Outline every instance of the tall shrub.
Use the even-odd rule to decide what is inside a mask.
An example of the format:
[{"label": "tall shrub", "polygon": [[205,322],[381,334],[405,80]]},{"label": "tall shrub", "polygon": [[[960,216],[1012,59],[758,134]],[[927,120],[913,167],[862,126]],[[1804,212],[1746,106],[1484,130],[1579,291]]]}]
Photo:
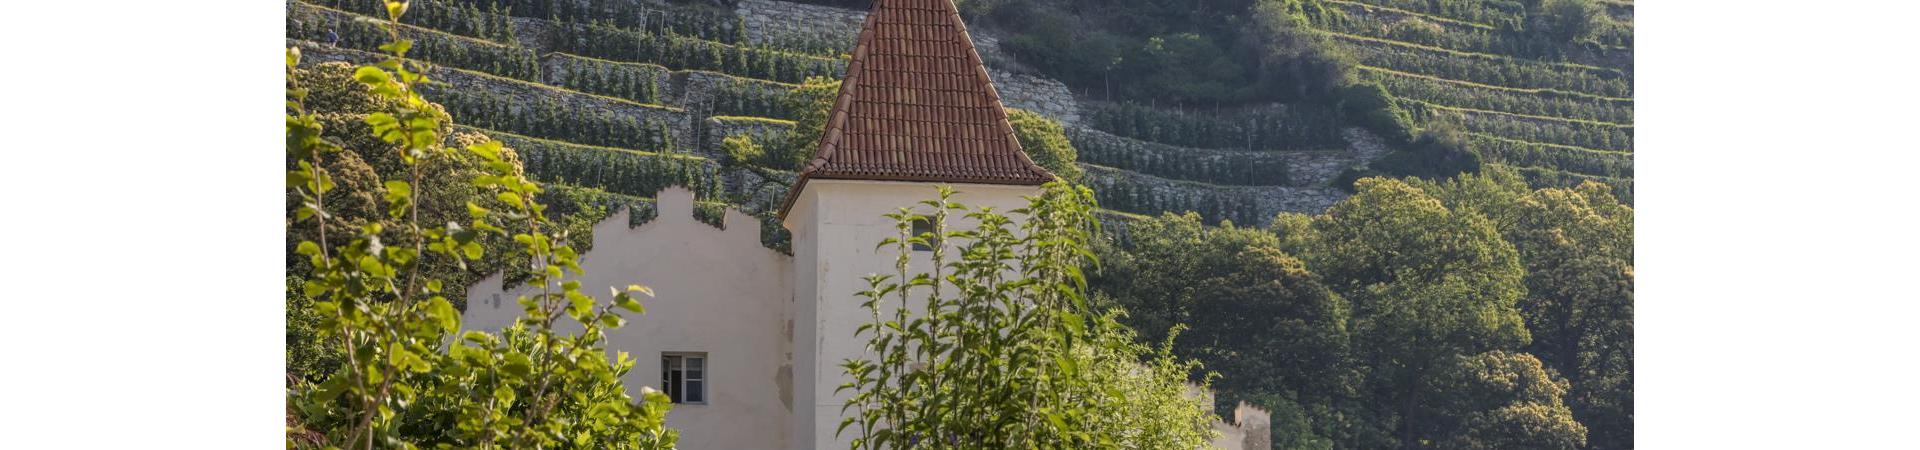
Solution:
[{"label": "tall shrub", "polygon": [[1051,171],[1062,179],[1069,181],[1077,181],[1082,173],[1077,164],[1077,151],[1065,135],[1063,128],[1059,123],[1040,115],[1020,109],[1007,108],[1008,119],[1022,148],[1035,163]]},{"label": "tall shrub", "polygon": [[[1133,343],[1133,334],[1109,315],[1093,315],[1087,304],[1082,265],[1093,262],[1087,245],[1095,230],[1091,190],[1054,181],[1016,213],[1025,217],[1022,222],[986,208],[964,214],[979,225],[964,231],[948,230],[948,218],[971,209],[951,201],[953,190],[942,187],[938,199],[922,202],[920,212],[905,207],[890,215],[899,234],[880,243],[898,252],[894,273],[868,276],[869,289],[858,294],[873,316],[856,333],[867,338],[868,357],[845,361],[843,367],[854,380],[842,388],[854,390],[841,430],[854,436],[852,448],[1201,448],[1212,438],[1210,411],[1204,399],[1188,395],[1187,376],[1198,364],[1176,360],[1165,346],[1158,351]],[[908,266],[915,245],[930,247],[932,263],[927,270]],[[931,224],[931,231],[914,233],[915,223]]]},{"label": "tall shrub", "polygon": [[[636,403],[618,380],[634,363],[624,356],[609,361],[604,347],[605,331],[625,323],[615,308],[642,311],[633,295],[652,292],[639,284],[614,290],[614,302],[601,305],[566,275],[582,273],[577,253],[533,198],[543,190],[524,177],[496,140],[468,146],[464,155],[446,145],[449,116],[420,96],[417,88],[428,80],[404,59],[413,41],[400,39],[398,28],[407,3],[386,1],[388,43],[379,48],[392,56],[376,65],[358,67],[353,77],[378,97],[390,101],[390,109],[366,116],[374,135],[397,155],[405,177],[380,181],[378,208],[361,218],[344,217],[326,201],[337,184],[324,159],[343,150],[321,136],[325,129],[317,113],[306,110],[307,91],[298,80],[299,50],[289,48],[286,131],[289,167],[286,178],[293,209],[289,227],[315,227],[313,240],[301,240],[294,248],[311,268],[297,288],[320,323],[313,333],[341,350],[345,360],[318,384],[288,377],[288,448],[456,447],[461,448],[577,447],[662,449],[674,447],[676,433],[663,427],[668,406],[666,396],[650,392]],[[445,283],[423,269],[433,263],[463,264],[483,257],[483,236],[509,236],[517,245],[509,257],[530,263],[529,286],[538,286],[539,294],[519,298],[527,314],[502,333],[468,332],[450,340],[459,327],[459,313],[445,295]],[[470,183],[500,202],[492,209],[468,202],[469,224],[430,225],[420,220],[421,205],[436,191],[420,188],[427,161],[463,157],[479,158],[487,171]],[[579,333],[559,334],[554,326],[563,317],[579,324]],[[357,228],[332,229],[336,222],[365,223]]]}]

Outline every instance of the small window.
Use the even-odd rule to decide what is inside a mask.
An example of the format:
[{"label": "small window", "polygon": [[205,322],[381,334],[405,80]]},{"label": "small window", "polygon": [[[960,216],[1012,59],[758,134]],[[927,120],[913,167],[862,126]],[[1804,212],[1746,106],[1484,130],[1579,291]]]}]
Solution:
[{"label": "small window", "polygon": [[705,361],[707,356],[703,353],[664,353],[662,359],[662,385],[671,402],[677,404],[706,404]]},{"label": "small window", "polygon": [[[912,222],[911,228],[911,232],[915,237],[919,237],[923,235],[933,233],[933,227],[929,219],[920,219]],[[911,251],[925,251],[930,252],[932,249],[930,245],[916,242],[912,244]]]}]

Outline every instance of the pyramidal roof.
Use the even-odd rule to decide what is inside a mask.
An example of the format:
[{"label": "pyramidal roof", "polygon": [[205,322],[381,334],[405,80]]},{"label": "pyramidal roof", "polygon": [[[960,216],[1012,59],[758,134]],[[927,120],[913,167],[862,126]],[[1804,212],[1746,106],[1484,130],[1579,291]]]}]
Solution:
[{"label": "pyramidal roof", "polygon": [[1053,180],[1053,174],[1033,163],[1021,148],[987,72],[951,0],[876,0],[862,27],[819,145],[800,173],[781,211],[782,217],[809,179],[881,180],[1024,185],[1037,185]]}]

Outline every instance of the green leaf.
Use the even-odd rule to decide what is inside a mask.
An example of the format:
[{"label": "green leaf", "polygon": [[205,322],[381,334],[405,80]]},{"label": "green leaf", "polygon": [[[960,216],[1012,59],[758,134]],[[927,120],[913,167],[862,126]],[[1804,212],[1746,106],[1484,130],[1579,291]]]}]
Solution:
[{"label": "green leaf", "polygon": [[402,39],[397,41],[379,46],[380,50],[393,54],[397,56],[404,57],[411,48],[413,42],[410,40]]},{"label": "green leaf", "polygon": [[503,145],[500,141],[494,140],[490,140],[485,142],[470,145],[466,148],[470,152],[481,157],[487,161],[499,161],[501,150]]},{"label": "green leaf", "polygon": [[477,242],[470,242],[460,245],[460,249],[466,258],[471,259],[480,259],[483,255],[483,247]]},{"label": "green leaf", "polygon": [[519,208],[524,208],[525,204],[521,196],[512,192],[502,192],[496,195],[496,199],[516,207]]},{"label": "green leaf", "polygon": [[454,307],[446,298],[439,296],[434,296],[427,304],[426,310],[427,316],[440,326],[441,330],[448,333],[457,331],[459,324],[459,313],[455,311]]},{"label": "green leaf", "polygon": [[594,303],[593,298],[575,291],[569,291],[565,295],[570,304],[567,311],[569,315],[578,318],[590,313]]},{"label": "green leaf", "polygon": [[639,314],[644,314],[645,310],[644,306],[630,295],[616,291],[614,295],[614,300],[615,306]]},{"label": "green leaf", "polygon": [[370,86],[383,85],[391,81],[390,75],[385,71],[375,67],[367,66],[361,66],[354,72],[354,79],[362,83]]},{"label": "green leaf", "polygon": [[517,353],[510,353],[506,357],[501,369],[506,373],[510,375],[523,378],[531,374],[532,370],[532,364],[530,358],[523,354]]}]

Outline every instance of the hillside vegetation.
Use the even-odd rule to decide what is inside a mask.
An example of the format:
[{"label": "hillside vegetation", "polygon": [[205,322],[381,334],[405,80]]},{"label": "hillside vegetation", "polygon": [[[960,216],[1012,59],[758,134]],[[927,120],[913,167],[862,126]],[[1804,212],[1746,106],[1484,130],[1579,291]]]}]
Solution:
[{"label": "hillside vegetation", "polygon": [[[1555,439],[1547,448],[1631,448],[1631,210],[1633,174],[1632,3],[1560,0],[956,0],[1005,99],[1015,80],[1059,92],[1044,102],[1066,106],[1013,112],[1015,131],[1036,161],[1093,189],[1111,242],[1101,250],[1113,271],[1097,276],[1095,294],[1134,313],[1124,320],[1151,343],[1182,324],[1192,329],[1173,349],[1222,373],[1220,402],[1245,399],[1275,410],[1275,448],[1512,447],[1528,438]],[[650,218],[650,197],[667,185],[693,189],[700,218],[719,227],[722,207],[738,208],[762,220],[763,243],[784,250],[788,239],[773,217],[798,168],[817,142],[858,22],[773,24],[749,21],[758,8],[814,8],[828,14],[859,15],[868,0],[411,0],[400,35],[414,42],[409,57],[436,66],[423,94],[451,114],[460,140],[500,139],[547,190],[542,199],[576,238],[617,208],[634,208],[636,221]],[[367,63],[380,59],[382,5],[376,0],[288,0],[287,45],[302,48],[307,69],[328,61]],[[1482,295],[1484,302],[1447,307],[1485,309],[1484,326],[1425,330],[1429,335],[1379,333],[1380,321],[1459,310],[1388,310],[1413,299]],[[1439,268],[1367,258],[1438,250],[1360,246],[1388,237],[1473,253],[1477,266],[1454,266],[1461,254],[1431,254]],[[445,275],[453,286],[502,266],[479,261]],[[1328,210],[1377,213],[1384,224],[1370,227]],[[1448,347],[1410,347],[1407,341],[1443,336]],[[1394,263],[1428,272],[1382,274]],[[1536,435],[1500,434],[1501,427],[1539,431]],[[1401,217],[1418,212],[1437,224]]]}]

